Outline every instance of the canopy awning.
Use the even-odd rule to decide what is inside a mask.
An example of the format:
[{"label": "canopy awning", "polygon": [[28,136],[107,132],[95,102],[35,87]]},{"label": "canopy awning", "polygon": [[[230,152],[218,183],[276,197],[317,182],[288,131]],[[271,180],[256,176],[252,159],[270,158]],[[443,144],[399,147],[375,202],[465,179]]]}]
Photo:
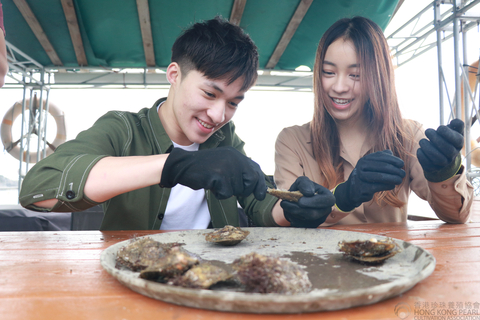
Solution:
[{"label": "canopy awning", "polygon": [[[339,18],[360,15],[371,19],[385,29],[400,0],[249,0],[102,0],[2,0],[6,32],[6,39],[9,43],[45,68],[146,68],[165,68],[169,64],[173,42],[183,29],[195,22],[220,15],[240,25],[252,38],[259,48],[261,69],[293,70],[302,65],[312,68],[317,44],[325,30]],[[24,57],[16,55],[17,63],[26,62]]]}]

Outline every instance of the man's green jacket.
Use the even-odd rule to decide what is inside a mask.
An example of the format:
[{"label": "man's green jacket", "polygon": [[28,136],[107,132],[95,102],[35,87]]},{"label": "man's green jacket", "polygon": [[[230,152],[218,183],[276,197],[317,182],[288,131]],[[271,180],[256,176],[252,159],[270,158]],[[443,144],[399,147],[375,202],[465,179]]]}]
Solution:
[{"label": "man's green jacket", "polygon": [[[38,211],[56,211],[61,212],[82,211],[98,204],[85,196],[84,191],[85,182],[92,167],[101,159],[108,156],[142,156],[169,153],[173,147],[172,141],[166,133],[157,113],[157,106],[167,98],[161,98],[149,109],[145,108],[136,113],[112,111],[103,116],[89,129],[80,133],[77,138],[60,145],[54,153],[33,166],[24,179],[20,194],[20,204],[26,208]],[[102,230],[140,230],[159,229],[165,212],[171,189],[154,185],[119,195],[103,203],[104,217],[101,227]],[[265,200],[261,201],[256,200],[253,195],[246,197],[233,197],[219,201],[210,191],[205,190],[213,228],[222,227],[228,225],[239,226],[237,202],[244,208],[245,212],[257,226],[277,226],[272,217],[272,209],[277,199],[267,194]],[[204,143],[200,145],[200,149],[206,149],[227,146],[232,146],[244,154],[244,143],[235,133],[234,124],[230,122],[217,131]],[[59,202],[50,210],[33,205],[38,201],[57,198]],[[267,185],[271,185],[267,178]]]}]

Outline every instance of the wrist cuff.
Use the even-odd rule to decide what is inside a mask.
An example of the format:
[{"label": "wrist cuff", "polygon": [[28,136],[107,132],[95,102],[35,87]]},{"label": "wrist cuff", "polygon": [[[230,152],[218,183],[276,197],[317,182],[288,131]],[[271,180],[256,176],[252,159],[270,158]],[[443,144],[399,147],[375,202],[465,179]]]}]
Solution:
[{"label": "wrist cuff", "polygon": [[166,160],[162,171],[161,178],[159,186],[163,188],[170,188],[174,187],[177,183],[178,175],[185,169],[185,165],[183,163],[190,153],[180,148],[173,148]]},{"label": "wrist cuff", "polygon": [[445,181],[456,175],[461,167],[461,154],[459,153],[453,162],[445,167],[437,171],[429,171],[431,172],[424,171],[424,175],[425,177],[428,181],[437,183],[440,182]]}]

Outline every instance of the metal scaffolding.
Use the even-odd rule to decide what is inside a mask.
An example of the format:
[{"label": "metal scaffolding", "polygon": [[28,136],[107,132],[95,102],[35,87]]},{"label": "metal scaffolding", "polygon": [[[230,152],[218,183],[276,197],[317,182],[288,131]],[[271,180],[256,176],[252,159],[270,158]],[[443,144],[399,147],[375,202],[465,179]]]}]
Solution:
[{"label": "metal scaffolding", "polygon": [[[476,83],[472,90],[469,83],[469,74],[472,68],[468,63],[467,50],[467,32],[473,28],[479,26],[480,21],[479,8],[480,0],[435,0],[390,35],[387,39],[391,48],[392,56],[399,67],[431,49],[437,47],[438,72],[439,105],[440,124],[447,124],[450,119],[445,120],[445,95],[447,96],[450,118],[456,118],[465,119],[465,152],[467,175],[468,179],[476,185],[476,193],[478,193],[478,181],[474,181],[480,177],[480,169],[472,167],[471,156],[471,127],[477,120],[479,111],[476,102],[480,74],[477,67],[474,71],[476,75]],[[452,61],[454,68],[454,86],[453,95],[449,92],[443,66],[442,43],[453,38],[454,61]],[[463,106],[464,112],[462,116],[462,107],[456,106]]]}]

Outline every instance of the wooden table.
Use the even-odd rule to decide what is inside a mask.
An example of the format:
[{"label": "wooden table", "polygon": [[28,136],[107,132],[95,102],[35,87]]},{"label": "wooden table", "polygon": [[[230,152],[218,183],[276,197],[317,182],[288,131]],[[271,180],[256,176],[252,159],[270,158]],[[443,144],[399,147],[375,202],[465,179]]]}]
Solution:
[{"label": "wooden table", "polygon": [[[117,242],[136,236],[146,235],[153,232],[137,231],[101,232],[97,231],[23,232],[0,232],[0,320],[13,319],[19,320],[34,319],[158,319],[320,319],[428,319],[423,317],[434,314],[432,319],[441,319],[440,314],[456,314],[457,319],[465,320],[470,318],[459,318],[464,314],[480,314],[480,215],[475,213],[468,224],[448,225],[436,220],[334,227],[338,229],[378,234],[409,241],[430,251],[437,260],[436,268],[432,275],[401,296],[372,305],[336,311],[294,315],[268,315],[229,313],[204,310],[178,306],[149,298],[136,293],[121,285],[101,267],[99,259],[102,250]],[[406,313],[395,314],[395,308]]]}]

